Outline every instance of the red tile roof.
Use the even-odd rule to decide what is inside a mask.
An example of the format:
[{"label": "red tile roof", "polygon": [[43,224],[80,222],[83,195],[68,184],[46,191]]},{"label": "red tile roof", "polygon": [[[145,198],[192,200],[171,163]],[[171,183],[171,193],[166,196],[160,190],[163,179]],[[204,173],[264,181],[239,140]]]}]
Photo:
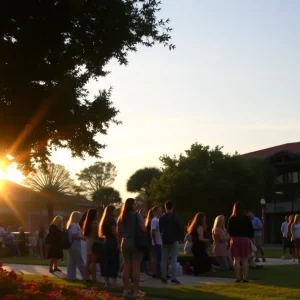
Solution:
[{"label": "red tile roof", "polygon": [[295,142],[297,143],[289,143],[272,147],[256,151],[243,154],[240,156],[249,157],[266,158],[271,156],[277,153],[282,152],[289,152],[293,153],[300,154],[300,142]]}]

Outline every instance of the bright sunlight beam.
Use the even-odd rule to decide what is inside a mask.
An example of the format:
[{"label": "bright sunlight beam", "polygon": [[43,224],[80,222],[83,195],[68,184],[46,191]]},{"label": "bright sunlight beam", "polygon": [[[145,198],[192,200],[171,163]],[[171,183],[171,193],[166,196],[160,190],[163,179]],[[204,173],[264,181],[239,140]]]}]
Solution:
[{"label": "bright sunlight beam", "polygon": [[17,169],[15,164],[13,164],[10,166],[6,168],[3,163],[0,162],[0,180],[3,179],[9,180],[19,184],[21,183],[24,177],[21,172]]}]

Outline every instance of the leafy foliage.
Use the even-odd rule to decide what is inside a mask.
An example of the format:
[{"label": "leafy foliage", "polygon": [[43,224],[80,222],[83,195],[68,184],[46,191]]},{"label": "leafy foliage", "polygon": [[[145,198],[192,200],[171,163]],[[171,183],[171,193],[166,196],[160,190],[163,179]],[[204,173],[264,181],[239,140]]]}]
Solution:
[{"label": "leafy foliage", "polygon": [[82,0],[40,1],[2,0],[0,4],[0,131],[1,140],[0,158],[10,155],[22,171],[31,171],[34,163],[42,163],[46,167],[52,148],[69,148],[74,156],[82,158],[86,155],[99,158],[99,151],[105,146],[95,139],[98,133],[105,134],[111,122],[119,123],[116,119],[118,112],[110,100],[111,90],[100,90],[93,100],[85,85],[91,80],[107,74],[105,67],[111,59],[117,59],[120,64],[127,64],[128,52],[136,51],[139,44],[151,48],[156,42],[173,49],[174,47],[170,42],[170,33],[169,20],[162,20],[156,17],[161,5],[159,0]]},{"label": "leafy foliage", "polygon": [[82,170],[76,174],[79,181],[80,181],[82,190],[84,190],[92,194],[95,192],[99,191],[104,187],[110,186],[114,182],[117,175],[117,171],[116,166],[109,162],[97,162],[92,165]]},{"label": "leafy foliage", "polygon": [[103,187],[93,193],[92,198],[93,201],[99,204],[102,209],[103,209],[108,205],[113,204],[117,206],[122,202],[119,191],[116,190],[112,187]]},{"label": "leafy foliage", "polygon": [[209,220],[212,221],[215,216],[219,214],[229,215],[232,208],[233,203],[238,200],[243,202],[247,209],[258,210],[260,198],[265,196],[272,187],[274,183],[275,173],[274,169],[265,161],[258,159],[247,159],[236,154],[234,155],[224,154],[221,147],[212,148],[198,144],[193,144],[189,150],[177,157],[172,158],[166,155],[160,158],[163,164],[163,172],[160,178],[153,181],[151,185],[150,196],[153,201],[158,203],[162,203],[166,200],[171,200],[175,202],[176,210],[186,217],[191,218],[196,212],[201,211],[207,214]]}]

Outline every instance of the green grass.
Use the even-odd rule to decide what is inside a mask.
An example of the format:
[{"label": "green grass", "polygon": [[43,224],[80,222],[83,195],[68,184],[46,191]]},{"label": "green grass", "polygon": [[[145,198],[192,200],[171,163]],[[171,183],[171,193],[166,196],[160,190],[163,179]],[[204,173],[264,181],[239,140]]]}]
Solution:
[{"label": "green grass", "polygon": [[[259,270],[251,270],[249,276],[255,282],[247,284],[237,284],[233,283],[227,284],[221,284],[194,286],[190,287],[181,286],[165,288],[143,288],[148,297],[179,300],[183,299],[192,300],[204,299],[205,300],[258,300],[262,299],[273,300],[283,300],[281,299],[298,300],[300,297],[300,292],[299,277],[300,265],[287,265],[285,266],[272,266]],[[80,288],[88,288],[90,287],[81,281],[70,281],[58,278],[50,278],[54,283],[61,284],[66,284],[76,286]],[[228,273],[217,273],[207,274],[210,276],[221,277],[234,277],[233,271]],[[33,275],[24,275],[25,280],[36,280],[41,278],[41,276]],[[122,290],[111,290],[112,293],[120,293]],[[103,284],[98,287],[103,289]]]}]

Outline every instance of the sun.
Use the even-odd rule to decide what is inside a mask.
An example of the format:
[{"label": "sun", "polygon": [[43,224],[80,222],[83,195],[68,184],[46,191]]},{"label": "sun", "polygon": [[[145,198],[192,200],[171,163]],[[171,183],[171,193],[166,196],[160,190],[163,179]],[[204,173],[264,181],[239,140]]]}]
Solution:
[{"label": "sun", "polygon": [[3,163],[0,162],[0,180],[6,179],[7,180],[12,181],[19,184],[21,183],[24,177],[21,172],[17,169],[15,164],[12,165],[6,168],[3,164]]}]

